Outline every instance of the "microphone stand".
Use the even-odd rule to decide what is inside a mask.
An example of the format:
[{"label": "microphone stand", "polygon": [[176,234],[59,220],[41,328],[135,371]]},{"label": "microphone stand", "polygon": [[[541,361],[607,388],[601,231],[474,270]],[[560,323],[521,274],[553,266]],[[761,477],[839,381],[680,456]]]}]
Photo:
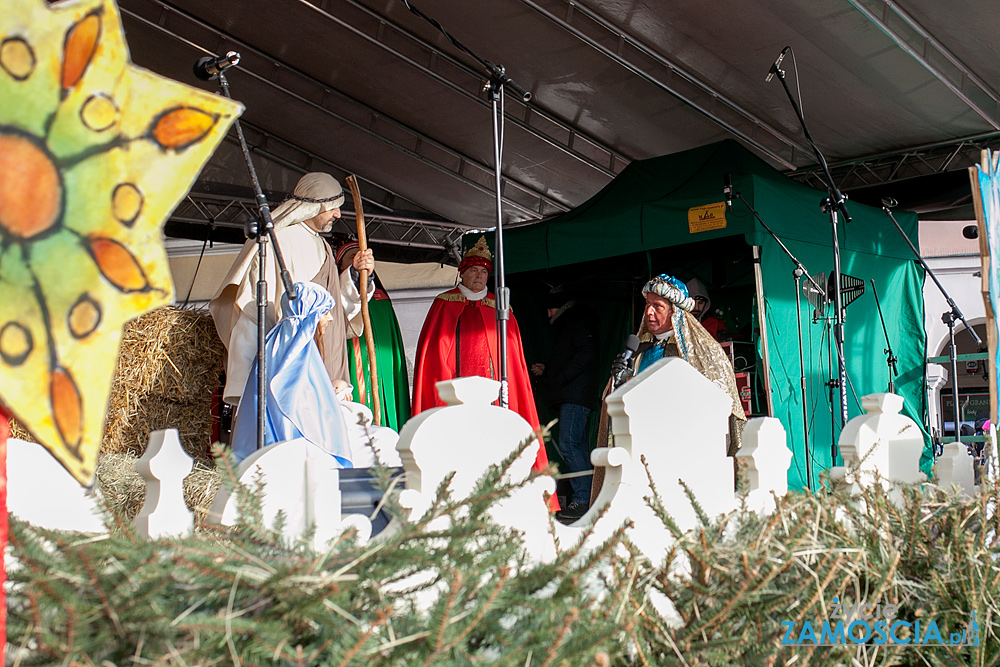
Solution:
[{"label": "microphone stand", "polygon": [[[828,195],[821,203],[821,211],[829,214],[833,241],[834,303],[835,308],[834,327],[835,346],[838,354],[838,375],[836,380],[831,380],[831,386],[838,387],[840,395],[840,412],[841,430],[846,425],[848,418],[848,407],[846,373],[846,364],[843,350],[844,342],[844,312],[842,304],[841,275],[841,262],[838,229],[838,211],[842,214],[846,223],[850,223],[852,218],[847,208],[845,196],[840,192],[835,183],[826,160],[811,136],[800,109],[787,84],[784,71],[775,63],[771,68],[772,72],[777,75],[808,140],[826,176]],[[837,454],[837,445],[835,439],[832,446],[834,460]]]},{"label": "microphone stand", "polygon": [[883,199],[883,209],[893,224],[925,271],[932,279],[951,309],[942,314],[942,321],[948,325],[949,331],[949,354],[951,366],[953,399],[954,403],[954,442],[961,442],[960,430],[961,416],[961,409],[959,403],[958,374],[957,369],[957,356],[955,340],[955,324],[957,320],[961,321],[978,346],[982,347],[982,341],[973,328],[969,325],[957,304],[947,292],[931,268],[926,262],[893,215],[891,209],[895,202]]},{"label": "microphone stand", "polygon": [[[249,221],[245,228],[246,237],[257,240],[258,278],[256,289],[257,323],[257,449],[265,447],[266,407],[265,395],[267,384],[267,376],[265,351],[267,292],[265,264],[268,238],[273,245],[275,257],[284,288],[290,299],[297,298],[297,294],[286,266],[275,234],[269,205],[263,192],[238,118],[234,123],[240,146],[248,169],[261,222]],[[221,70],[218,74],[220,90],[225,97],[232,99],[225,75]]]},{"label": "microphone stand", "polygon": [[495,254],[496,260],[494,270],[496,301],[496,317],[498,333],[499,378],[501,384],[499,398],[501,407],[507,408],[509,404],[508,361],[507,357],[508,327],[510,311],[509,306],[509,290],[506,286],[505,279],[501,185],[502,144],[501,129],[503,92],[504,88],[503,68],[499,68],[499,72],[492,72],[490,77],[484,88],[491,101],[492,113],[492,131],[494,155],[494,190],[496,214]]},{"label": "microphone stand", "polygon": [[[807,404],[807,384],[804,363],[804,353],[801,318],[801,280],[804,276],[817,292],[825,297],[826,291],[808,272],[804,266],[794,255],[770,227],[766,223],[740,192],[734,191],[733,196],[739,199],[791,260],[796,267],[793,272],[793,277],[795,286],[799,357],[800,365],[800,380],[802,408],[806,479],[808,488],[813,490],[812,475],[812,454],[810,446],[808,409]],[[831,463],[835,463],[836,450],[834,448],[834,458]]]},{"label": "microphone stand", "polygon": [[888,367],[889,373],[888,392],[895,393],[894,377],[898,374],[896,366],[898,359],[893,354],[878,296],[874,279],[870,279],[871,284],[886,342],[886,348],[884,352],[887,356],[886,360]]},{"label": "microphone stand", "polygon": [[480,57],[455,38],[436,20],[425,14],[406,0],[401,0],[407,9],[439,30],[453,45],[479,62],[487,70],[488,78],[483,89],[491,100],[494,159],[494,191],[496,210],[495,259],[494,269],[499,357],[500,405],[505,408],[509,406],[508,362],[507,357],[508,322],[510,317],[509,294],[505,281],[501,187],[502,145],[503,141],[501,123],[503,115],[502,101],[505,87],[509,87],[526,103],[532,96],[507,76],[505,68]]}]

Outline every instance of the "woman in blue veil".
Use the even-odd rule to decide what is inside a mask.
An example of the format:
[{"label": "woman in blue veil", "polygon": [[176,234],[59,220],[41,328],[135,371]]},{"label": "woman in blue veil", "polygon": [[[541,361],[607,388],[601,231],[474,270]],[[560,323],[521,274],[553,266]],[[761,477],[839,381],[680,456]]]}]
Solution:
[{"label": "woman in blue veil", "polygon": [[[265,356],[268,379],[266,397],[265,446],[302,437],[332,456],[344,469],[353,467],[346,425],[336,394],[314,339],[316,329],[334,306],[334,299],[328,291],[315,283],[295,283],[297,299],[289,299],[287,293],[282,295],[281,312],[285,314],[265,336]],[[234,456],[241,461],[257,449],[257,363],[255,359],[237,410],[231,443]]]}]

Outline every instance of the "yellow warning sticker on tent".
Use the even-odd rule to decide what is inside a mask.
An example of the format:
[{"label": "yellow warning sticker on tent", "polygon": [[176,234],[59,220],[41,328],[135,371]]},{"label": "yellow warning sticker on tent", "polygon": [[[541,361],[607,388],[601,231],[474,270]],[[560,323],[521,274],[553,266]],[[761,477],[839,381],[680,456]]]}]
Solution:
[{"label": "yellow warning sticker on tent", "polygon": [[726,206],[725,202],[719,202],[702,206],[693,207],[688,210],[688,216],[689,232],[693,234],[696,233],[726,228],[727,224],[725,215],[726,211]]}]

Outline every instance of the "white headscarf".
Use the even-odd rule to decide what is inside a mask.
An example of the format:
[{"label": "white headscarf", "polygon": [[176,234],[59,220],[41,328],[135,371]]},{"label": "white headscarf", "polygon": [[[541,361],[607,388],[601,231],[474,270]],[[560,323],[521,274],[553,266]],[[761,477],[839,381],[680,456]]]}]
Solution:
[{"label": "white headscarf", "polygon": [[294,224],[300,223],[315,217],[324,211],[339,207],[346,201],[343,189],[339,181],[329,174],[320,172],[312,172],[304,175],[298,182],[291,197],[278,206],[272,213],[272,220],[276,231]]}]

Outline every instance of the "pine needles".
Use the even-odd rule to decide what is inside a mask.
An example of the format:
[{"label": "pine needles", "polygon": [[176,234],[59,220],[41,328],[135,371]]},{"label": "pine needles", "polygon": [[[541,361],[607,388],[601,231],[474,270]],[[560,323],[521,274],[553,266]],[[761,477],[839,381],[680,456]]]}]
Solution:
[{"label": "pine needles", "polygon": [[[638,614],[640,629],[636,636],[646,663],[657,665],[890,665],[1000,665],[998,622],[1000,583],[998,542],[997,489],[989,489],[973,500],[930,486],[901,488],[897,506],[877,483],[857,496],[794,493],[779,501],[773,515],[761,519],[746,510],[682,536],[666,568],[657,572],[654,589],[669,597],[680,618],[670,629],[665,619],[652,617],[647,609]],[[898,604],[900,620],[934,620],[941,628],[963,628],[973,613],[980,626],[980,646],[911,647],[894,645],[783,646],[783,621],[820,623],[830,617],[834,599],[844,604]]]},{"label": "pine needles", "polygon": [[[538,565],[528,558],[519,531],[492,523],[489,508],[516,488],[505,476],[511,459],[491,468],[469,500],[453,499],[444,483],[430,512],[383,542],[360,545],[346,534],[318,554],[303,541],[286,544],[274,526],[262,526],[258,510],[260,485],[245,497],[240,521],[233,530],[202,529],[186,539],[144,541],[123,530],[102,538],[55,532],[11,521],[11,546],[18,565],[10,572],[8,635],[20,664],[143,665],[339,665],[390,666],[494,665],[512,667],[756,665],[776,666],[987,666],[1000,664],[1000,552],[1000,493],[992,487],[971,500],[928,485],[887,491],[877,484],[853,497],[836,493],[794,493],[778,501],[775,511],[764,518],[743,509],[721,518],[702,517],[697,529],[681,534],[664,558],[650,564],[629,540],[624,525],[605,544],[584,546],[583,539],[564,548],[557,563]],[[908,647],[895,645],[791,646],[782,643],[783,623],[828,619],[835,598],[839,604],[897,604],[902,621],[936,621],[943,629],[963,626],[974,612],[980,628],[979,646]],[[649,501],[664,524],[674,523],[655,495]],[[397,515],[400,510],[390,499],[385,506]]]},{"label": "pine needles", "polygon": [[[610,664],[615,632],[610,610],[574,583],[584,576],[583,565],[534,565],[527,560],[519,532],[490,522],[488,508],[516,487],[505,480],[505,464],[490,469],[472,499],[457,502],[443,489],[433,515],[420,523],[406,525],[385,543],[360,545],[346,535],[318,554],[301,542],[286,544],[274,526],[260,525],[259,496],[267,490],[258,484],[244,499],[239,523],[230,531],[200,530],[188,538],[146,541],[125,533],[93,540],[12,521],[11,543],[18,565],[11,573],[9,638],[22,665],[61,663],[131,665],[351,665],[378,666],[480,665],[538,666]],[[607,567],[615,552],[609,548],[585,567]]]}]

